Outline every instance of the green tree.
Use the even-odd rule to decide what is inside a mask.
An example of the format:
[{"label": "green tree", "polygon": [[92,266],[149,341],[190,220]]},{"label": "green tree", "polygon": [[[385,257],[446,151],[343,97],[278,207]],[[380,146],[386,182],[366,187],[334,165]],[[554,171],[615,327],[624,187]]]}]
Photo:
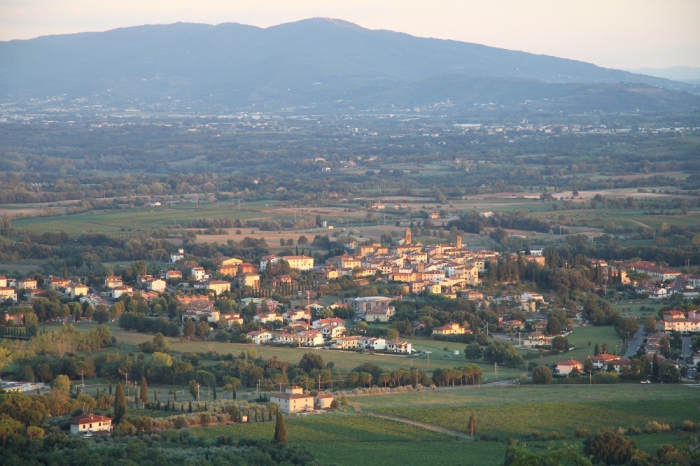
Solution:
[{"label": "green tree", "polygon": [[188,340],[194,335],[196,330],[196,326],[194,322],[190,319],[187,319],[183,325],[183,334]]},{"label": "green tree", "polygon": [[552,380],[552,374],[550,368],[546,366],[539,366],[534,369],[532,375],[533,383],[538,384],[550,384]]},{"label": "green tree", "polygon": [[314,370],[319,370],[319,371],[325,367],[322,357],[316,353],[305,353],[302,357],[299,363],[299,368],[308,374]]},{"label": "green tree", "polygon": [[274,435],[273,439],[273,443],[284,445],[287,445],[287,434],[286,427],[283,414],[279,408],[277,408],[276,415],[276,422]]},{"label": "green tree", "polygon": [[601,353],[600,347],[598,343],[595,344],[594,352],[594,356],[599,356]]},{"label": "green tree", "polygon": [[656,332],[656,321],[655,317],[651,314],[648,314],[644,322],[644,331],[647,333],[652,333]]},{"label": "green tree", "polygon": [[59,375],[52,381],[51,386],[66,393],[69,393],[71,388],[71,383],[70,378],[66,375]]},{"label": "green tree", "polygon": [[639,324],[636,318],[630,317],[621,317],[615,326],[615,330],[620,337],[626,339],[632,336],[639,331]]},{"label": "green tree", "polygon": [[146,407],[145,406],[148,402],[148,389],[147,382],[145,377],[142,377],[140,387],[141,388],[140,395],[140,399],[142,403],[142,407]]},{"label": "green tree", "polygon": [[189,381],[188,388],[190,393],[192,397],[197,399],[198,401],[198,394],[199,390],[198,389],[198,385],[196,380],[193,379]]},{"label": "green tree", "polygon": [[464,351],[467,360],[480,360],[483,356],[483,348],[478,343],[475,342],[468,344]]},{"label": "green tree", "polygon": [[27,435],[32,441],[44,436],[45,432],[42,428],[35,426],[31,426],[27,428]]},{"label": "green tree", "polygon": [[114,403],[114,420],[117,425],[127,414],[126,397],[125,398],[124,388],[121,382],[116,387]]},{"label": "green tree", "polygon": [[611,429],[602,429],[595,434],[584,441],[584,453],[598,463],[613,465],[627,464],[632,458],[635,452],[635,443],[631,440],[619,434]]},{"label": "green tree", "polygon": [[29,312],[25,314],[24,318],[26,334],[29,338],[37,335],[38,329],[39,327],[37,315],[33,312]]},{"label": "green tree", "polygon": [[552,352],[556,354],[563,352],[568,351],[569,347],[569,343],[567,339],[561,335],[556,337],[551,340]]}]

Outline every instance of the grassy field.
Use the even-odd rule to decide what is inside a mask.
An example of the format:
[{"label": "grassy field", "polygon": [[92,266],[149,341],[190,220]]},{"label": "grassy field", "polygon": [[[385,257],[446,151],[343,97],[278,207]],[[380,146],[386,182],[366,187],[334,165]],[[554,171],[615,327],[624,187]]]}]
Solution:
[{"label": "grassy field", "polygon": [[[304,445],[324,465],[354,466],[360,461],[369,466],[401,466],[409,464],[482,465],[497,465],[502,464],[506,448],[504,444],[492,442],[471,442],[463,440],[456,441],[454,437],[397,422],[355,414],[327,414],[311,416],[287,416],[286,421],[289,445]],[[272,439],[274,431],[274,422],[213,427],[191,428],[191,433],[199,437],[214,438],[224,434],[240,437]],[[168,431],[165,435],[177,435],[177,431]]]},{"label": "grassy field", "polygon": [[640,325],[641,327],[643,324],[643,318],[650,314],[654,315],[658,320],[658,311],[665,305],[662,303],[656,303],[650,300],[646,300],[644,301],[637,301],[633,302],[629,301],[624,301],[613,304],[612,307],[620,312],[624,317],[634,317],[641,318]]},{"label": "grassy field", "polygon": [[[546,356],[532,360],[541,365],[550,365],[568,359],[574,359],[582,361],[587,357],[593,355],[596,343],[598,343],[602,349],[603,344],[607,343],[610,353],[615,353],[616,349],[621,355],[623,346],[619,337],[616,333],[613,327],[591,327],[576,327],[573,332],[566,336],[569,344],[575,348],[568,352],[562,353],[558,355]],[[513,341],[517,343],[517,336]]]}]

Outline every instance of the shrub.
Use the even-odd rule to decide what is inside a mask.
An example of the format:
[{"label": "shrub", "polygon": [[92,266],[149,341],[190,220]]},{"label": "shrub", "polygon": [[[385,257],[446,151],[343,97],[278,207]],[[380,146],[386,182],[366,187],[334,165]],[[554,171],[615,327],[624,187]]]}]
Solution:
[{"label": "shrub", "polygon": [[588,437],[591,435],[591,431],[589,429],[581,428],[580,429],[576,429],[576,431],[574,433],[575,437],[579,438],[583,438]]}]

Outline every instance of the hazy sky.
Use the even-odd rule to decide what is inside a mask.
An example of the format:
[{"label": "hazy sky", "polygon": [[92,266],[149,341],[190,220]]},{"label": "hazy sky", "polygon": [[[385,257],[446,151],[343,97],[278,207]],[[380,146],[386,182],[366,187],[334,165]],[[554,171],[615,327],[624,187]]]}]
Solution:
[{"label": "hazy sky", "polygon": [[235,22],[265,27],[312,17],[330,17],[343,19],[371,29],[387,29],[424,37],[451,39],[586,61],[612,68],[634,69],[643,67],[700,66],[700,0],[195,0],[0,0],[0,40],[24,39],[51,34],[106,30],[126,26],[188,22],[210,23]]}]

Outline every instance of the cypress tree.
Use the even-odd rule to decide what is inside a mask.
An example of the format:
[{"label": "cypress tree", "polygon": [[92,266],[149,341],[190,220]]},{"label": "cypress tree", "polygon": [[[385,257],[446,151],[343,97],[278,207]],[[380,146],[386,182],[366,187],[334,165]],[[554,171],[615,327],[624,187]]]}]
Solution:
[{"label": "cypress tree", "polygon": [[141,399],[142,407],[144,407],[148,402],[148,391],[147,382],[145,378],[146,377],[142,377],[141,384],[140,401]]},{"label": "cypress tree", "polygon": [[126,399],[123,386],[120,382],[116,389],[114,407],[114,419],[115,423],[119,423],[122,419],[127,414]]},{"label": "cypress tree", "polygon": [[476,429],[476,423],[475,418],[473,413],[471,413],[469,421],[469,429],[472,440],[473,440]]},{"label": "cypress tree", "polygon": [[108,392],[110,396],[112,393],[112,388],[111,381],[108,381]]},{"label": "cypress tree", "polygon": [[596,343],[594,351],[594,356],[596,356],[600,355],[600,348],[598,343]]},{"label": "cypress tree", "polygon": [[192,413],[193,412],[192,403],[190,399],[188,406],[188,413]]},{"label": "cypress tree", "polygon": [[286,427],[284,419],[282,412],[278,408],[276,415],[276,423],[273,441],[273,443],[287,445],[287,436]]},{"label": "cypress tree", "polygon": [[213,399],[214,400],[218,399],[217,398],[217,395],[216,386],[214,386],[213,389],[212,393]]}]

